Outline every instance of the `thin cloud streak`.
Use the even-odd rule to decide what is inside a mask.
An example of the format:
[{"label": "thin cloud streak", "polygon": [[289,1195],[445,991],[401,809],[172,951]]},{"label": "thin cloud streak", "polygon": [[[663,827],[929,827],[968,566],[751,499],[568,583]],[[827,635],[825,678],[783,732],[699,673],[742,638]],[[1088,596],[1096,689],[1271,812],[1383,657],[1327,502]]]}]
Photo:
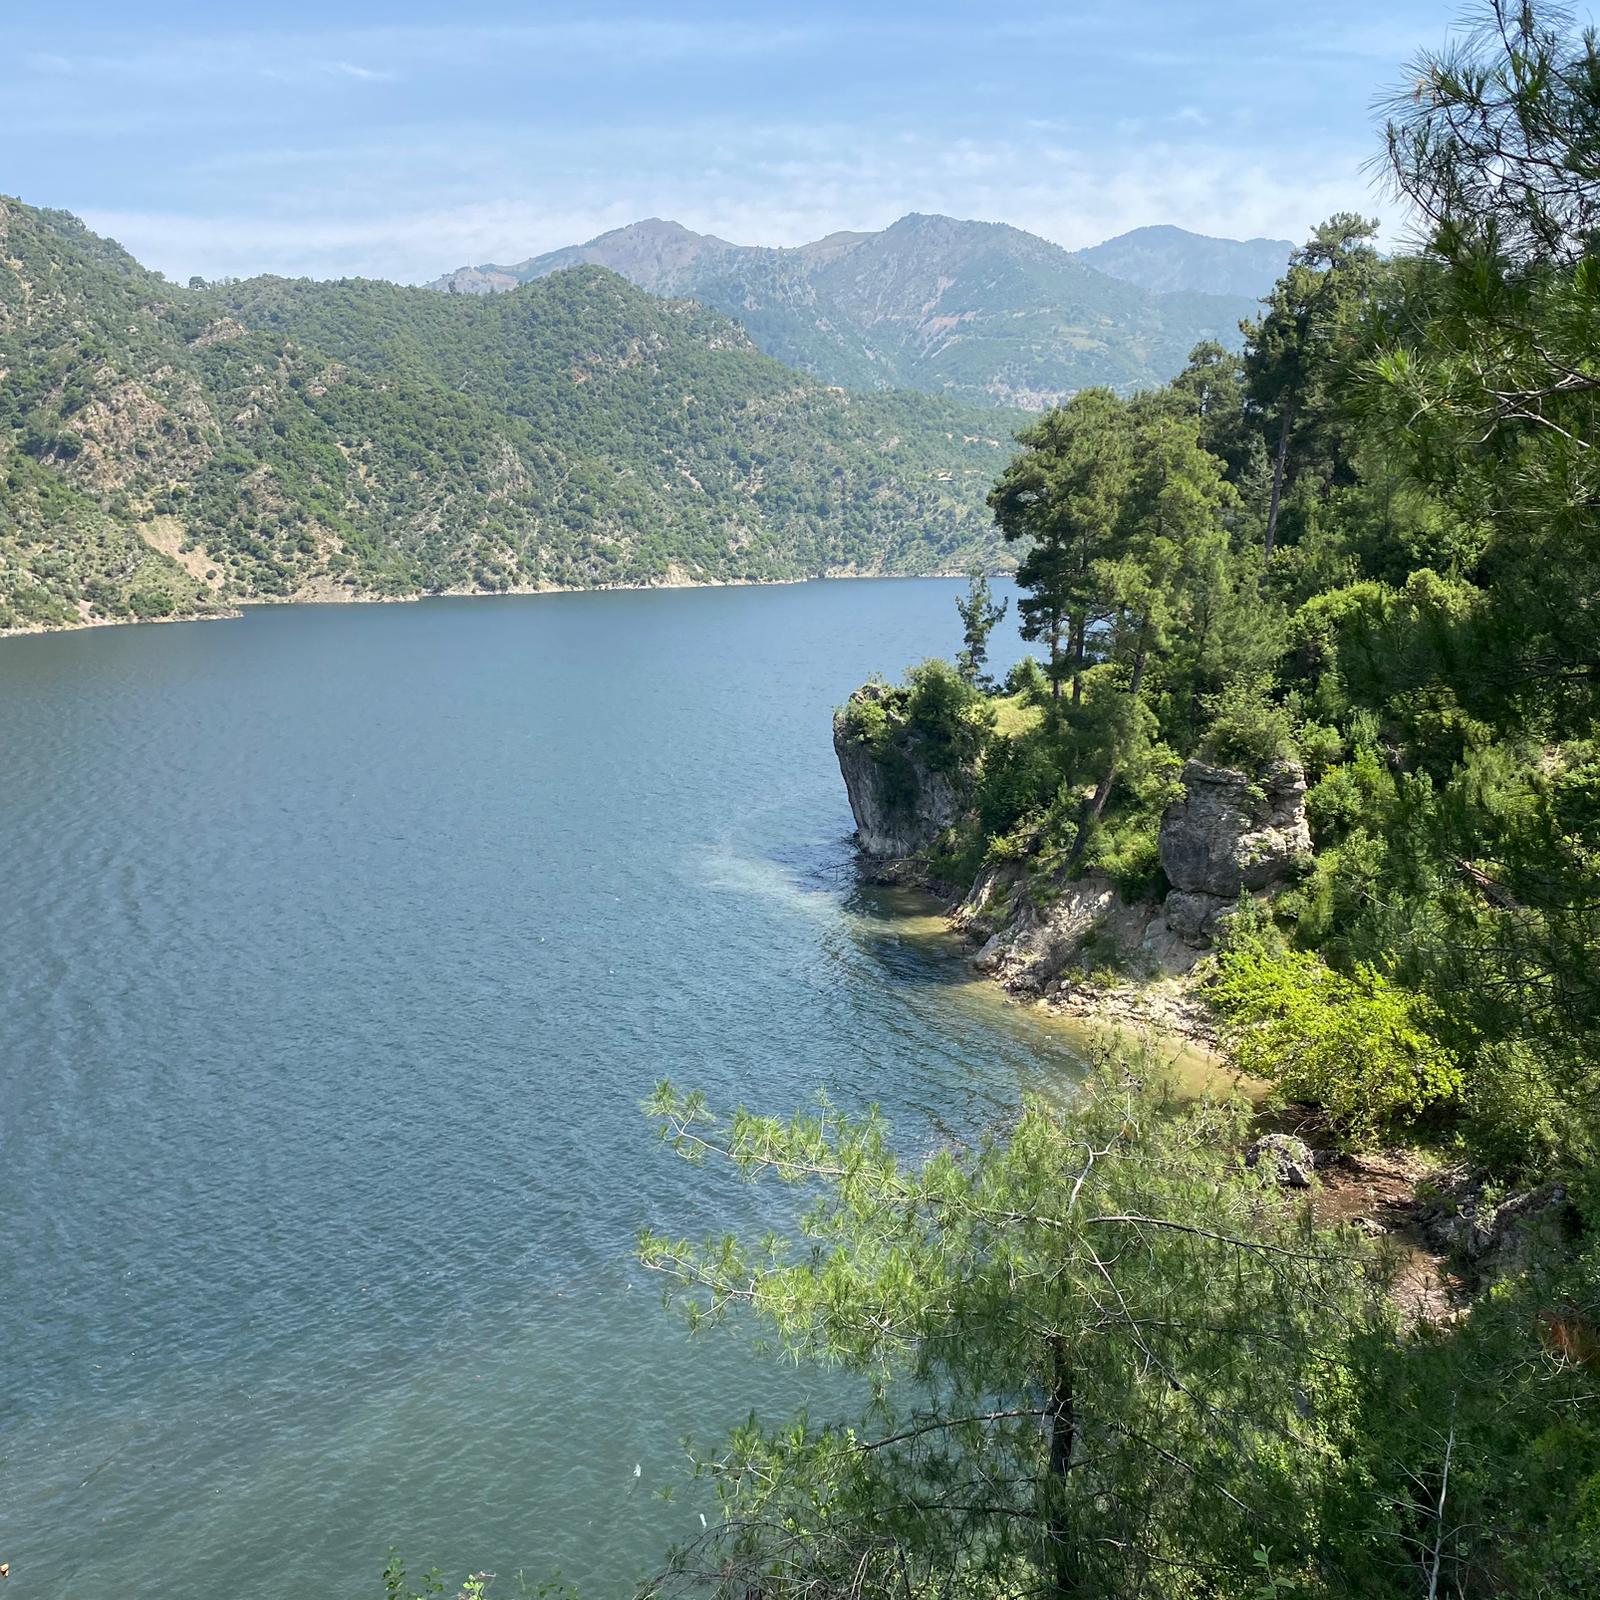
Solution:
[{"label": "thin cloud streak", "polygon": [[[51,77],[103,77],[153,81],[184,81],[225,69],[250,68],[263,75],[295,80],[311,75],[346,76],[367,81],[392,79],[401,65],[464,65],[510,48],[578,58],[666,60],[687,55],[716,58],[776,53],[815,43],[822,37],[818,30],[793,25],[737,24],[700,25],[641,18],[502,25],[382,26],[322,31],[249,31],[190,36],[156,48],[141,44],[123,53],[101,50],[75,55],[62,52],[33,52],[21,58],[24,69]],[[368,67],[348,58],[391,60],[396,66]]]}]

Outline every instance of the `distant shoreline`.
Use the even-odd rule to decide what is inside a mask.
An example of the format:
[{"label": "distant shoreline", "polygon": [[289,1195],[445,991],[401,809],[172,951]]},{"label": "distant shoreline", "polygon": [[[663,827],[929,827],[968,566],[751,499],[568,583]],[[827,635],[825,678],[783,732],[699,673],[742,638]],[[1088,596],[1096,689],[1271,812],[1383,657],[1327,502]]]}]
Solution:
[{"label": "distant shoreline", "polygon": [[793,578],[751,579],[691,579],[584,585],[538,584],[501,588],[458,587],[399,595],[343,592],[304,594],[283,598],[263,597],[236,601],[223,608],[179,616],[139,618],[93,618],[70,624],[36,624],[0,630],[0,641],[49,634],[71,634],[98,628],[241,620],[247,609],[313,605],[366,605],[411,604],[435,599],[524,597],[541,595],[661,591],[693,589],[794,586],[823,581],[954,579],[966,576],[964,571],[943,570],[923,573],[836,572]]}]

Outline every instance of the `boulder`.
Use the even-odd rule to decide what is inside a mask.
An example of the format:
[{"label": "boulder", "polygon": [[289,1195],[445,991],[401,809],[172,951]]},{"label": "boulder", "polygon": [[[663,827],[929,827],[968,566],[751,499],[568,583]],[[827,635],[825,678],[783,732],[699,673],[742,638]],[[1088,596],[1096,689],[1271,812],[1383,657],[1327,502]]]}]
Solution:
[{"label": "boulder", "polygon": [[1246,1168],[1256,1173],[1262,1182],[1295,1188],[1309,1187],[1314,1167],[1313,1151],[1305,1141],[1289,1135],[1273,1133],[1261,1136],[1250,1145],[1244,1158]]},{"label": "boulder", "polygon": [[954,915],[957,928],[989,935],[973,959],[978,970],[998,978],[1016,993],[1040,994],[1082,950],[1093,934],[1114,940],[1127,916],[1111,881],[1095,875],[1054,885],[1048,897],[1036,901],[1025,878],[1011,881],[1001,902],[1006,909],[1003,921],[985,921],[984,909],[995,905],[990,883],[1007,879],[982,874],[972,894]]},{"label": "boulder", "polygon": [[1160,861],[1173,890],[1235,901],[1242,890],[1263,890],[1283,880],[1309,860],[1313,849],[1304,808],[1306,785],[1303,769],[1291,761],[1274,762],[1255,779],[1243,772],[1190,759],[1181,773],[1184,793],[1169,806],[1162,819],[1159,840]]},{"label": "boulder", "polygon": [[1566,1186],[1554,1181],[1509,1198],[1496,1205],[1486,1204],[1484,1177],[1477,1175],[1461,1180],[1418,1213],[1424,1236],[1437,1248],[1454,1255],[1484,1281],[1516,1275],[1533,1267],[1544,1253],[1574,1238],[1580,1223]]},{"label": "boulder", "polygon": [[1243,892],[1266,890],[1282,882],[1310,861],[1312,844],[1304,806],[1306,784],[1302,768],[1290,761],[1273,762],[1256,779],[1243,772],[1190,759],[1182,772],[1183,793],[1163,814],[1158,843],[1159,859],[1172,889],[1164,905],[1170,927],[1189,943],[1202,946],[1213,937],[1218,923]]},{"label": "boulder", "polygon": [[1545,1253],[1570,1239],[1577,1231],[1577,1215],[1565,1186],[1555,1181],[1511,1198],[1486,1213],[1478,1212],[1467,1246],[1481,1273],[1494,1277],[1512,1276],[1529,1269]]},{"label": "boulder", "polygon": [[1204,947],[1210,943],[1220,922],[1236,906],[1237,902],[1213,895],[1174,890],[1168,894],[1163,904],[1163,913],[1168,925],[1185,943],[1195,947]]}]

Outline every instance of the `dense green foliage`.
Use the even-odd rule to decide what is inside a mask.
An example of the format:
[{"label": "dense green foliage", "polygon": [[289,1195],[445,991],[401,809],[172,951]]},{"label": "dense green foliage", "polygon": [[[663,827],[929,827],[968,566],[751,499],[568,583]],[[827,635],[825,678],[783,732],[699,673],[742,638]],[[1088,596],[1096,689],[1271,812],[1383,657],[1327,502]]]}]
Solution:
[{"label": "dense green foliage", "polygon": [[959,670],[943,659],[933,658],[911,668],[900,686],[876,682],[854,695],[840,711],[840,730],[870,751],[882,774],[888,797],[896,804],[912,802],[916,791],[916,767],[952,776],[970,772],[989,742],[996,718],[990,702]]},{"label": "dense green foliage", "polygon": [[1239,1103],[1178,1108],[1106,1065],[1069,1111],[1030,1107],[1005,1137],[909,1163],[896,1158],[879,1121],[844,1119],[827,1106],[787,1122],[740,1111],[726,1121],[664,1085],[651,1108],[678,1153],[809,1187],[814,1199],[793,1240],[644,1238],[643,1260],[665,1274],[695,1329],[753,1316],[781,1359],[839,1364],[862,1376],[869,1403],[849,1422],[750,1422],[695,1462],[721,1495],[726,1518],[674,1557],[648,1593],[792,1596],[1134,1596],[1163,1600],[1406,1600],[1417,1595],[1579,1597],[1600,1581],[1600,1430],[1591,1412],[1600,1252],[1549,1257],[1483,1299],[1462,1324],[1408,1331],[1383,1287],[1395,1264],[1346,1227],[1317,1227],[1311,1207],[1263,1186],[1236,1159],[1249,1111]]},{"label": "dense green foliage", "polygon": [[1313,954],[1302,951],[1270,951],[1254,940],[1233,940],[1208,993],[1227,1025],[1226,1038],[1233,1058],[1248,1074],[1276,1081],[1293,1098],[1323,1106],[1338,1125],[1360,1136],[1415,1115],[1460,1089],[1460,1070],[1429,1030],[1440,1020],[1438,1010],[1429,1001],[1396,988],[1372,967],[1358,963],[1348,976],[1333,970]]},{"label": "dense green foliage", "polygon": [[980,502],[1001,450],[992,419],[926,395],[851,396],[802,379],[754,351],[740,330],[713,311],[652,298],[596,267],[561,274],[503,297],[462,299],[365,280],[324,283],[267,279],[183,290],[166,282],[67,216],[0,202],[0,627],[102,616],[169,615],[232,600],[678,581],[794,578],[833,572],[926,572],[960,567],[990,544]]}]

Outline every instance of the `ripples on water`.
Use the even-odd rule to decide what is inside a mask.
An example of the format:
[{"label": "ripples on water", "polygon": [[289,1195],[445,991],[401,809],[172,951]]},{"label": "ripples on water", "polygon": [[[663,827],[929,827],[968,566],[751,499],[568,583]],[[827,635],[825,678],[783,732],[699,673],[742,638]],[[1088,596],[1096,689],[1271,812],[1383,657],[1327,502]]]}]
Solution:
[{"label": "ripples on water", "polygon": [[972,983],[949,942],[897,900],[856,888],[828,714],[867,673],[955,647],[954,583],[922,581],[259,610],[231,624],[110,630],[0,642],[0,1502],[0,1557],[13,1565],[8,1596],[368,1596],[391,1543],[418,1568],[562,1571],[601,1595],[620,1591],[673,1536],[699,1528],[693,1497],[663,1507],[653,1493],[680,1478],[680,1437],[805,1398],[806,1377],[767,1368],[730,1337],[689,1343],[629,1254],[643,1224],[692,1233],[765,1214],[765,1194],[681,1166],[660,1150],[637,1104],[663,1074],[729,1102],[785,1111],[824,1089],[846,1107],[881,1101],[910,1149],[980,1121],[1074,1072],[1072,1041]]}]

